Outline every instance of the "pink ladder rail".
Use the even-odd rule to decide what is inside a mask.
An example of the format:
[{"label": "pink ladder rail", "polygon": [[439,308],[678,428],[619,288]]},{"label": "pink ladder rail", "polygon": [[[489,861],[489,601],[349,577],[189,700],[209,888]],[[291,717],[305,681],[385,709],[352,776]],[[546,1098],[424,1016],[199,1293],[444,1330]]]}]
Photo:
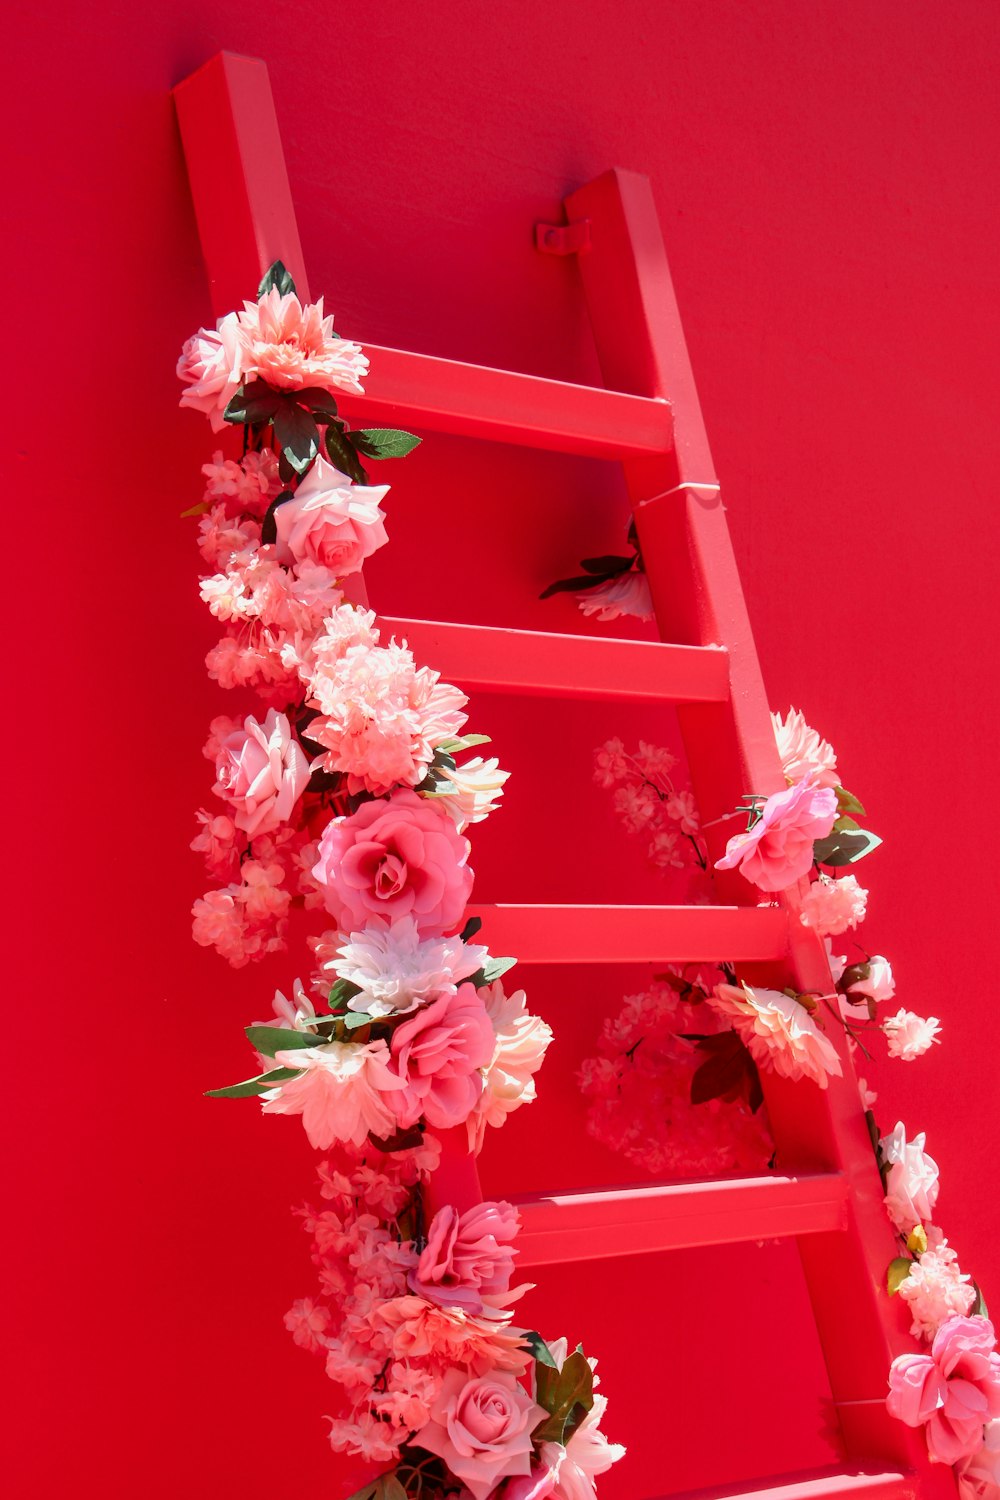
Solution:
[{"label": "pink ladder rail", "polygon": [[[686,646],[601,641],[419,621],[384,621],[458,680],[496,690],[653,699],[678,703],[702,808],[729,809],[745,788],[768,791],[781,784],[758,669],[721,508],[709,490],[710,459],[648,184],[632,174],[611,173],[567,201],[570,216],[590,218],[595,253],[584,262],[585,285],[608,383],[637,387],[637,392],[592,389],[370,346],[374,367],[363,404],[371,416],[501,441],[621,459],[627,474],[663,633],[691,639]],[[522,1205],[527,1263],[557,1263],[588,1256],[741,1241],[767,1236],[796,1237],[814,1296],[823,1275],[846,1276],[848,1306],[862,1284],[864,1317],[879,1328],[862,1339],[867,1364],[881,1382],[878,1398],[839,1398],[848,1453],[891,1461],[893,1468],[778,1478],[740,1493],[772,1496],[841,1495],[850,1487],[880,1495],[913,1495],[916,1473],[922,1494],[955,1492],[950,1476],[937,1471],[928,1485],[926,1458],[907,1432],[885,1418],[880,1406],[889,1348],[900,1341],[877,1295],[879,1240],[889,1238],[870,1157],[860,1150],[860,1112],[847,1084],[825,1101],[774,1084],[767,1100],[781,1140],[810,1140],[809,1150],[788,1151],[789,1177],[527,1198]],[[281,257],[305,292],[304,268],[266,67],[257,60],[222,54],[177,87],[175,95],[215,311],[237,305],[272,259]],[[593,908],[501,906],[487,909],[494,941],[536,961],[564,962],[589,933],[589,962],[730,958],[767,975],[794,945],[801,983],[822,983],[822,959],[782,911],[757,909],[740,882],[731,877],[724,892],[734,905],[714,908],[601,908],[599,925]],[[817,1319],[834,1390],[860,1385],[858,1343],[836,1336],[844,1306],[818,1300]],[[474,1163],[455,1134],[434,1185],[440,1199],[464,1204],[479,1197]],[[666,567],[679,556],[691,565],[670,579]],[[858,1228],[859,1212],[868,1235],[866,1259]]]}]

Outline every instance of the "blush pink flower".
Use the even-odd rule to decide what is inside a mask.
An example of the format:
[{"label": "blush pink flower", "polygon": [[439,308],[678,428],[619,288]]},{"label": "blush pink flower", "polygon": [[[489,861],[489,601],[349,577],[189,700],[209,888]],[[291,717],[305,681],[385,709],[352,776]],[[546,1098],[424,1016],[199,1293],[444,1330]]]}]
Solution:
[{"label": "blush pink flower", "polygon": [[958,1471],[959,1493],[961,1500],[997,1500],[1000,1495],[1000,1418],[986,1423],[981,1445],[962,1464]]},{"label": "blush pink flower", "polygon": [[996,1352],[993,1326],[986,1318],[954,1316],[943,1323],[935,1335],[930,1354],[903,1355],[894,1359],[890,1372],[890,1392],[886,1402],[890,1414],[912,1427],[924,1426],[931,1460],[953,1465],[971,1457],[982,1445],[984,1424],[1000,1416],[1000,1357]]},{"label": "blush pink flower", "polygon": [[363,395],[361,378],[367,374],[368,361],[359,345],[334,336],[332,316],[324,316],[323,302],[303,305],[293,293],[282,294],[274,287],[256,303],[247,301],[237,317],[244,379],[260,378],[279,391],[315,387],[331,390],[342,389]]},{"label": "blush pink flower", "polygon": [[821,936],[838,935],[850,928],[855,928],[865,917],[868,892],[860,886],[855,876],[849,874],[836,880],[821,874],[809,887],[803,899],[800,912],[801,923],[814,930]]},{"label": "blush pink flower", "polygon": [[337,1141],[362,1146],[370,1133],[382,1139],[394,1133],[397,1122],[392,1100],[405,1086],[389,1067],[389,1049],[384,1039],[364,1044],[334,1042],[275,1053],[275,1066],[302,1069],[298,1076],[276,1086],[261,1097],[264,1112],[302,1116],[308,1140],[316,1150],[329,1150]]},{"label": "blush pink flower", "polygon": [[235,825],[244,830],[249,838],[276,828],[290,819],[293,808],[308,784],[312,768],[292,732],[287,716],[270,709],[262,726],[253,716],[248,716],[241,727],[235,729],[222,741],[216,765],[217,778],[213,791],[232,805]]},{"label": "blush pink flower", "polygon": [[185,385],[179,404],[208,415],[214,432],[222,431],[227,425],[222,414],[231,397],[235,394],[243,379],[243,350],[237,314],[231,313],[219,321],[216,330],[202,329],[186,341],[177,365],[177,376]]},{"label": "blush pink flower", "polygon": [[914,1013],[901,1009],[894,1016],[886,1019],[881,1025],[886,1036],[889,1056],[912,1061],[927,1052],[933,1044],[939,1044],[940,1023],[936,1017],[923,1018]]},{"label": "blush pink flower", "polygon": [[847,985],[843,994],[856,997],[851,1003],[857,1005],[865,999],[878,1003],[892,999],[895,993],[894,977],[891,965],[887,959],[880,955],[873,955],[861,968],[866,971]]},{"label": "blush pink flower", "polygon": [[771,715],[779,755],[785,777],[792,785],[811,776],[819,787],[836,788],[839,781],[834,750],[808,724],[800,712],[790,708],[784,721],[776,712]]},{"label": "blush pink flower", "polygon": [[380,504],[390,487],[354,484],[320,454],[291,498],[274,510],[277,557],[282,564],[309,562],[319,563],[339,577],[359,572],[365,559],[388,542]]},{"label": "blush pink flower", "polygon": [[304,1298],[295,1302],[284,1318],[285,1327],[291,1333],[294,1343],[314,1353],[324,1347],[324,1337],[330,1322],[330,1314],[328,1309],[308,1298]]},{"label": "blush pink flower", "polygon": [[553,1035],[550,1027],[539,1017],[528,1013],[525,992],[519,989],[508,996],[498,979],[491,985],[480,990],[494,1033],[492,1052],[487,1065],[483,1091],[467,1123],[470,1150],[477,1153],[481,1150],[487,1126],[498,1127],[504,1124],[508,1114],[536,1097],[534,1075],[540,1068]]},{"label": "blush pink flower", "polygon": [[887,1166],[885,1203],[890,1219],[902,1235],[909,1235],[918,1224],[927,1225],[932,1219],[939,1191],[939,1169],[937,1164],[925,1151],[925,1133],[921,1132],[908,1143],[904,1123],[898,1122],[892,1133],[880,1140],[881,1155]]},{"label": "blush pink flower", "polygon": [[579,609],[586,616],[596,615],[599,622],[609,622],[623,616],[632,617],[646,622],[654,618],[653,604],[646,574],[635,570],[630,570],[590,590],[576,594]]},{"label": "blush pink flower", "polygon": [[976,1301],[976,1293],[969,1276],[961,1271],[955,1253],[943,1239],[936,1247],[927,1249],[911,1267],[909,1274],[898,1287],[898,1294],[907,1305],[912,1319],[910,1332],[916,1337],[932,1340],[940,1326],[952,1315],[969,1315]]},{"label": "blush pink flower", "polygon": [[732,1018],[734,1027],[758,1064],[769,1070],[794,1080],[808,1077],[826,1089],[829,1076],[841,1076],[842,1068],[835,1049],[800,1002],[782,992],[756,987],[719,984],[707,998],[715,1011]]},{"label": "blush pink flower", "polygon": [[466,1371],[452,1370],[445,1376],[438,1399],[431,1408],[431,1419],[413,1440],[416,1445],[440,1456],[452,1474],[467,1486],[475,1500],[485,1500],[504,1477],[531,1473],[532,1429],[548,1415],[512,1376],[499,1371],[470,1379]]},{"label": "blush pink flower", "polygon": [[455,1207],[447,1206],[438,1211],[427,1230],[427,1241],[416,1266],[409,1276],[410,1290],[440,1306],[464,1308],[469,1313],[481,1315],[487,1307],[499,1310],[511,1301],[509,1289],[516,1251],[512,1247],[520,1225],[517,1212],[510,1203],[487,1201],[459,1214]]},{"label": "blush pink flower", "polygon": [[731,869],[739,866],[746,879],[766,891],[782,891],[808,873],[813,863],[813,843],[830,833],[837,816],[837,800],[833,789],[820,787],[811,777],[768,798],[757,821],[749,831],[729,838],[725,855],[716,862],[716,868]]},{"label": "blush pink flower", "polygon": [[372,917],[381,917],[391,922],[411,913],[422,932],[452,932],[460,923],[473,884],[473,872],[467,866],[469,844],[437,809],[410,789],[400,789],[388,799],[365,802],[353,816],[333,820],[323,832],[312,876],[323,889],[325,905],[343,932],[361,931]]},{"label": "blush pink flower", "polygon": [[381,1304],[373,1313],[375,1323],[389,1331],[392,1352],[400,1359],[427,1359],[443,1370],[449,1366],[463,1365],[479,1374],[499,1370],[521,1373],[527,1368],[531,1358],[523,1346],[523,1333],[509,1330],[499,1323],[482,1320],[458,1308],[441,1308],[416,1295],[397,1297]]},{"label": "blush pink flower", "polygon": [[555,1500],[594,1500],[597,1493],[595,1479],[625,1455],[626,1450],[623,1445],[610,1442],[599,1428],[607,1409],[607,1398],[595,1392],[592,1407],[565,1447],[556,1444],[542,1443],[539,1456],[554,1470],[555,1484],[551,1492]]},{"label": "blush pink flower", "polygon": [[473,1110],[483,1090],[482,1070],[489,1064],[494,1048],[494,1031],[482,1000],[473,985],[463,982],[454,994],[444,994],[394,1030],[391,1043],[394,1066],[407,1091],[394,1102],[402,1125],[414,1124],[422,1114],[433,1127],[445,1129],[462,1124]]}]

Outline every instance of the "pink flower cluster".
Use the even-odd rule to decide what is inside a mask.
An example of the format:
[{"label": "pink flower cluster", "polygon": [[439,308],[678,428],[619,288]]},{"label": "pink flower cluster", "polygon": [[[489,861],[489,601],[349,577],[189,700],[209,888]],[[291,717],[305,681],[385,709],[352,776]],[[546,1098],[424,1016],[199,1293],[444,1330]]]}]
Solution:
[{"label": "pink flower cluster", "polygon": [[683,1033],[715,1033],[721,1027],[707,1005],[682,998],[669,984],[657,980],[647,990],[625,997],[620,1011],[603,1022],[595,1056],[585,1059],[577,1076],[581,1090],[588,1100],[587,1133],[652,1176],[677,1178],[744,1172],[763,1172],[773,1148],[763,1110],[753,1114],[744,1101],[691,1103],[691,1080],[702,1059]]},{"label": "pink flower cluster", "polygon": [[598,748],[594,756],[594,780],[597,785],[612,792],[614,808],[627,832],[644,838],[649,863],[658,870],[681,869],[695,864],[704,870],[705,864],[700,842],[698,813],[691,791],[677,789],[672,778],[678,759],[669,749],[640,740],[634,753],[627,751],[621,738],[613,738]]}]

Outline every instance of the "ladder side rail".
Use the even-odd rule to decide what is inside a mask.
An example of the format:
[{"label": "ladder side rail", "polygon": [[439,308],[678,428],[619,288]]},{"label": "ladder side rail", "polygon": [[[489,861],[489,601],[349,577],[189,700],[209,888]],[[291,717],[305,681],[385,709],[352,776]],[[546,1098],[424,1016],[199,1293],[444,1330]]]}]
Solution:
[{"label": "ladder side rail", "polygon": [[[670,640],[725,646],[731,663],[731,711],[716,705],[677,709],[696,797],[706,821],[727,812],[746,790],[768,794],[783,786],[761,674],[719,490],[684,337],[650,184],[638,173],[612,170],[564,200],[568,220],[589,219],[591,248],[580,255],[579,266],[603,375],[613,387],[647,395],[670,395],[674,417],[674,450],[664,459],[630,461],[624,467],[660,628]],[[846,1171],[851,1187],[848,1233],[812,1236],[798,1243],[843,1436],[849,1452],[889,1457],[920,1473],[925,1494],[955,1496],[954,1475],[929,1464],[922,1436],[890,1417],[884,1405],[889,1364],[896,1354],[912,1348],[904,1309],[891,1305],[883,1290],[885,1271],[896,1247],[847,1056],[843,1078],[824,1091],[766,1076],[768,1110],[785,1170],[801,1164],[802,1138],[818,1142],[821,1157],[808,1165]],[[821,945],[801,928],[789,957],[792,973],[801,988],[829,988],[830,979]],[[735,871],[717,882],[720,900],[753,901],[752,889]],[[734,829],[723,824],[712,830],[718,844]],[[772,983],[787,982],[768,969]]]}]

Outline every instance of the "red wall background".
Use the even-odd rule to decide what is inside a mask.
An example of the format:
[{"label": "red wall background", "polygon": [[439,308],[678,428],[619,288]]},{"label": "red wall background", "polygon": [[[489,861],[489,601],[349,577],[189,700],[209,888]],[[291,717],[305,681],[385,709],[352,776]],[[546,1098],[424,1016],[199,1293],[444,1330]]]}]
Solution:
[{"label": "red wall background", "polygon": [[[797,705],[838,746],[842,771],[887,844],[864,871],[873,892],[864,942],[894,960],[902,1003],[944,1020],[944,1045],[918,1064],[878,1070],[881,1121],[925,1129],[943,1173],[940,1219],[988,1294],[999,1298],[994,900],[998,398],[997,9],[974,0],[944,9],[925,0],[665,3],[342,3],[334,7],[224,0],[74,10],[41,2],[7,20],[6,317],[14,462],[8,488],[10,886],[24,900],[10,926],[5,1091],[10,1169],[5,1333],[13,1355],[5,1473],[18,1500],[43,1496],[332,1495],[321,1370],[286,1339],[280,1313],[311,1286],[305,1247],[286,1207],[307,1193],[312,1162],[294,1125],[200,1098],[203,1089],[244,1075],[239,1032],[300,961],[233,974],[188,940],[188,906],[202,886],[186,840],[210,779],[197,747],[221,696],[200,672],[209,631],[196,600],[191,535],[176,515],[197,498],[208,428],[177,410],[173,365],[181,341],[210,311],[168,88],[220,47],[268,58],[310,276],[349,336],[582,381],[596,376],[573,265],[534,253],[530,229],[569,189],[615,163],[646,171],[653,180],[773,706]],[[650,1298],[639,1316],[636,1267],[608,1265],[545,1277],[532,1306],[540,1325],[584,1338],[602,1358],[612,1431],[635,1455],[601,1491],[610,1500],[824,1461],[835,1450],[793,1253],[788,1246],[645,1263]],[[624,510],[610,470],[436,439],[390,476],[393,545],[370,575],[374,603],[385,611],[580,629],[567,603],[536,604],[537,590],[581,554],[616,544]],[[553,781],[538,782],[524,711],[484,701],[474,714],[515,774],[505,811],[476,838],[479,898],[656,899],[657,891],[587,781],[591,745],[635,720],[539,710]],[[523,978],[563,1044],[540,1077],[542,1100],[492,1143],[486,1178],[500,1191],[516,1169],[544,1187],[613,1170],[595,1151],[567,1164],[580,1128],[571,1067],[632,977],[567,973]]]}]

